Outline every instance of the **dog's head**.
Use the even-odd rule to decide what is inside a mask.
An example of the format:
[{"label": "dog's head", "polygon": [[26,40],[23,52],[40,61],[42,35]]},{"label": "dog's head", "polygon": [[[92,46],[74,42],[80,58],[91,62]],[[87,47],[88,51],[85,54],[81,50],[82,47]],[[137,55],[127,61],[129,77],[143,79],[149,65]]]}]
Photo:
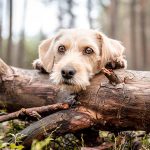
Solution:
[{"label": "dog's head", "polygon": [[71,29],[63,29],[57,34],[53,37],[46,40],[41,43],[39,47],[39,57],[42,63],[45,70],[50,73],[50,78],[54,83],[59,85],[63,88],[67,88],[72,91],[77,92],[81,90],[82,89],[86,89],[86,88],[90,83],[89,81],[92,77],[94,75],[100,71],[102,67],[104,67],[106,64],[108,62],[118,55],[120,55],[122,52],[124,48],[118,41],[110,39],[105,35],[97,31],[93,30]]}]

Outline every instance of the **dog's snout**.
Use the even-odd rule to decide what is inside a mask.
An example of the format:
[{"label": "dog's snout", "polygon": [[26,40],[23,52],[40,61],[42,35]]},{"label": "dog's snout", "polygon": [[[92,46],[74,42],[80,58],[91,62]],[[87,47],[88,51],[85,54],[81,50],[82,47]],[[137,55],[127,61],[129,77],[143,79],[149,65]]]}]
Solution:
[{"label": "dog's snout", "polygon": [[74,78],[72,77],[75,75],[76,71],[73,67],[69,66],[66,66],[68,67],[64,67],[61,71],[61,74],[63,78],[68,79]]}]

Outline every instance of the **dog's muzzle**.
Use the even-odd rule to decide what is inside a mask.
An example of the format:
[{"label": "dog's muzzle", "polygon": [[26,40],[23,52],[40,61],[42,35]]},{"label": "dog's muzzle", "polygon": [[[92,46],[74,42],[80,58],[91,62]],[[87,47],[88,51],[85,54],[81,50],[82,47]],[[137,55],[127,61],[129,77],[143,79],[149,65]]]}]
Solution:
[{"label": "dog's muzzle", "polygon": [[73,67],[69,66],[64,67],[61,71],[61,74],[64,79],[67,80],[72,79],[76,73],[76,71]]}]

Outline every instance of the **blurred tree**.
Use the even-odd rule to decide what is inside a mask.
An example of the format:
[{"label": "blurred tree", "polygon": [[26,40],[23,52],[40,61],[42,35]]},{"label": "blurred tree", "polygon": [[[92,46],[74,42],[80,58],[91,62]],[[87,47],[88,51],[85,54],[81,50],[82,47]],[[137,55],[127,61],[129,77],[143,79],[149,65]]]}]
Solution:
[{"label": "blurred tree", "polygon": [[11,64],[11,58],[12,54],[11,56],[12,52],[12,23],[13,19],[12,21],[13,13],[13,0],[7,0],[8,7],[8,11],[9,25],[9,33],[8,42],[6,56],[8,57],[6,57],[8,64]]},{"label": "blurred tree", "polygon": [[46,35],[43,33],[42,28],[41,26],[40,30],[39,35],[40,42],[41,41],[44,39],[46,39]]},{"label": "blurred tree", "polygon": [[110,36],[114,38],[116,38],[117,32],[117,30],[116,30],[118,26],[118,16],[119,4],[119,0],[111,0],[110,9]]},{"label": "blurred tree", "polygon": [[2,1],[0,1],[0,55],[2,52],[2,12],[3,10],[2,5]]},{"label": "blurred tree", "polygon": [[73,12],[73,7],[75,4],[73,0],[67,0],[68,9],[67,10],[68,15],[69,13],[70,18],[68,27],[71,28],[75,26],[75,16]]},{"label": "blurred tree", "polygon": [[93,8],[92,4],[92,0],[87,0],[87,14],[89,25],[90,28],[93,28],[93,21],[91,11],[92,13],[92,6]]},{"label": "blurred tree", "polygon": [[111,21],[107,18],[109,18],[110,11],[109,13],[110,9],[110,4],[104,3],[107,1],[103,0],[99,0],[98,2],[99,8],[99,18],[100,22],[99,20],[100,24],[99,22],[100,25],[98,25],[102,28],[103,32],[104,32],[108,35],[109,35],[110,25],[108,25],[108,21],[109,22]]},{"label": "blurred tree", "polygon": [[105,10],[106,9],[108,9],[108,7],[104,2],[104,0],[99,0],[99,3],[101,7]]},{"label": "blurred tree", "polygon": [[62,1],[60,1],[58,0],[58,11],[59,9],[58,17],[59,25],[57,30],[64,27],[63,24],[64,13],[65,13],[62,3],[64,2]]},{"label": "blurred tree", "polygon": [[27,0],[24,0],[23,11],[22,9],[23,14],[21,24],[22,22],[20,34],[20,39],[18,49],[18,60],[17,58],[18,62],[17,63],[19,67],[22,67],[24,63],[25,53],[25,28],[26,14],[27,4]]},{"label": "blurred tree", "polygon": [[147,62],[148,64],[147,57],[148,59],[147,55],[148,53],[147,52],[147,48],[146,33],[146,3],[147,5],[146,0],[140,0],[140,28],[141,34],[140,32],[141,37],[140,35],[141,40],[140,38],[141,43],[142,57],[143,59],[144,57],[143,62],[144,66],[148,65]]},{"label": "blurred tree", "polygon": [[136,43],[137,39],[136,34],[136,26],[137,28],[136,23],[136,2],[137,4],[136,0],[132,0],[130,3],[130,31],[131,43],[130,41],[131,45],[132,59],[132,64],[135,69],[137,66],[137,61],[136,63],[137,57],[137,50]]}]

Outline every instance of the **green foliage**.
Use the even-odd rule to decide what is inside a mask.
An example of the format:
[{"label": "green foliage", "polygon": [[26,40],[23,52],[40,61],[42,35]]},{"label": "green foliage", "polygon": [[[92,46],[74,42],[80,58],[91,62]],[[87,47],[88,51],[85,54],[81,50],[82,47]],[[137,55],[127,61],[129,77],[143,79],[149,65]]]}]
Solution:
[{"label": "green foliage", "polygon": [[0,141],[0,149],[2,149],[6,148],[12,150],[21,150],[25,147],[24,146],[20,144],[21,145],[17,145],[14,143],[6,143],[2,141]]},{"label": "green foliage", "polygon": [[[129,150],[138,149],[140,148],[145,150],[149,150],[150,148],[150,134],[147,134],[143,131],[128,131],[120,132],[116,134],[106,131],[99,131],[98,141],[98,145],[92,145],[94,146],[98,146],[109,143],[112,143],[113,147],[114,148],[110,148],[110,150]],[[53,131],[49,134],[45,131],[45,133],[47,136],[44,140],[40,141],[36,140],[33,141],[31,148],[31,150],[54,150],[52,149],[59,150],[80,150],[82,146],[83,147],[89,146],[87,145],[90,144],[86,142],[85,137],[83,133],[80,134],[79,139],[73,134],[69,133],[61,136],[57,135],[57,130],[60,129],[60,126]],[[6,122],[0,124],[0,149],[21,150],[25,147],[22,145],[22,141],[25,135],[18,134],[19,131],[25,128],[26,124],[26,123],[17,120]],[[2,139],[7,137],[11,137],[12,141],[7,142]],[[91,135],[88,136],[92,139]]]},{"label": "green foliage", "polygon": [[[5,123],[0,123],[0,149],[2,149],[6,148],[12,150],[21,150],[25,147],[21,144],[22,142],[22,138],[25,136],[21,134],[17,134],[19,131],[25,128],[25,123],[21,121],[15,120],[14,121],[4,122]],[[6,142],[2,139],[5,138],[7,138],[10,137],[12,138],[12,141]]]},{"label": "green foliage", "polygon": [[67,135],[56,137],[58,138],[54,138],[51,136],[49,136],[43,140],[42,141],[34,140],[32,144],[31,150],[48,150],[53,149],[58,150],[56,149],[63,150],[79,150],[81,146],[79,140],[72,134],[65,134]]},{"label": "green foliage", "polygon": [[63,149],[67,150],[71,150],[73,149],[75,150],[79,150],[80,144],[78,143],[80,143],[78,139],[72,134],[67,134],[63,136],[59,136],[54,138],[53,135],[60,127],[60,126],[58,127],[53,131],[50,133],[48,137],[41,141],[35,140],[33,142],[31,148],[31,150],[52,150],[50,149],[54,150],[53,149],[57,150],[57,149],[61,150],[59,149],[65,150]]},{"label": "green foliage", "polygon": [[12,121],[9,121],[9,124],[10,128],[8,132],[7,131],[7,135],[8,133],[12,133],[16,134],[17,133],[25,128],[25,122],[16,120]]},{"label": "green foliage", "polygon": [[15,143],[11,143],[9,147],[11,148],[9,149],[14,149],[21,150],[25,147],[22,145],[18,145],[18,147]]},{"label": "green foliage", "polygon": [[145,134],[145,132],[143,131],[126,131],[118,133],[118,135],[116,135],[113,133],[105,131],[100,131],[100,138],[103,138],[103,142],[112,142],[114,146],[113,150],[134,150],[138,149],[136,150],[142,149],[149,150],[150,148],[150,136],[149,134]]},{"label": "green foliage", "polygon": [[150,135],[149,134],[145,134],[145,135],[142,139],[142,141],[141,141],[144,148],[146,149],[150,149]]},{"label": "green foliage", "polygon": [[0,149],[1,149],[5,148],[9,146],[9,143],[5,142],[2,140],[0,140]]},{"label": "green foliage", "polygon": [[15,144],[18,144],[22,142],[22,139],[26,136],[24,135],[19,133],[17,134],[11,134],[10,132],[10,136],[11,135],[13,140]]},{"label": "green foliage", "polygon": [[9,148],[7,149],[14,150],[21,150],[25,147],[19,143],[23,142],[20,140],[25,136],[21,134],[9,134],[11,135],[14,142],[5,142],[1,140],[0,141],[0,149]]},{"label": "green foliage", "polygon": [[31,147],[31,150],[36,150],[34,149],[39,150],[41,150],[45,148],[46,150],[49,144],[50,144],[53,139],[54,138],[48,137],[42,141],[34,140]]},{"label": "green foliage", "polygon": [[8,111],[5,109],[1,109],[0,111],[0,115],[8,114],[6,112]]}]

